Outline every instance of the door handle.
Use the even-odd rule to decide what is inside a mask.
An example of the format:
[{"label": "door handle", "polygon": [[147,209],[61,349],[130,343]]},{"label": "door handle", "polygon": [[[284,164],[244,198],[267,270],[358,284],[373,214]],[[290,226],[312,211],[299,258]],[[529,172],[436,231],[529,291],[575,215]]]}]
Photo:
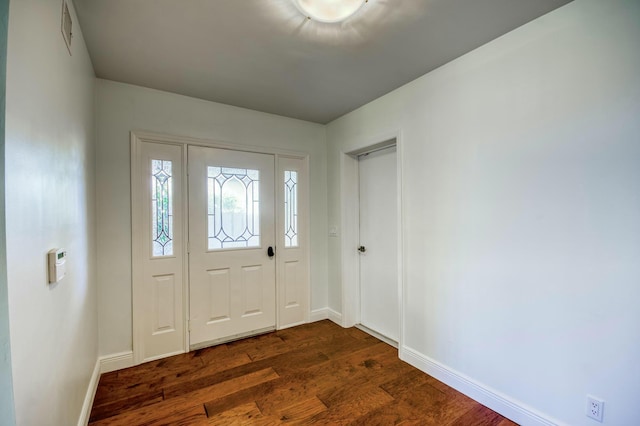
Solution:
[{"label": "door handle", "polygon": [[366,247],[364,246],[359,246],[357,250],[362,253],[366,252]]},{"label": "door handle", "polygon": [[275,255],[275,251],[274,251],[273,247],[269,246],[267,252],[267,253],[269,257],[273,257]]}]

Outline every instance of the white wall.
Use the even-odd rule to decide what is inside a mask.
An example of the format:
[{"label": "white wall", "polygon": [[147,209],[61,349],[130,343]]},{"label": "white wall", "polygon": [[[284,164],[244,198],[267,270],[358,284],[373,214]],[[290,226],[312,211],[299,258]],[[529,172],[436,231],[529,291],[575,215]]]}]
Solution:
[{"label": "white wall", "polygon": [[[10,2],[7,71],[6,126],[6,207],[8,286],[12,365],[17,425],[71,425],[77,423],[92,373],[96,364],[98,348],[95,280],[94,193],[95,138],[94,119],[94,73],[79,27],[75,25],[73,31],[73,56],[69,55],[61,33],[61,1],[21,0]],[[67,277],[56,285],[47,285],[47,251],[56,247],[66,248],[69,255]]]},{"label": "white wall", "polygon": [[[405,262],[405,349],[415,350],[422,359],[435,361],[549,418],[572,425],[597,424],[585,416],[586,393],[605,398],[604,424],[620,426],[640,424],[636,398],[640,391],[640,109],[640,2],[636,0],[576,0],[327,125],[330,226],[340,223],[340,154],[379,141],[377,135],[400,131],[403,167]],[[335,310],[341,310],[340,240],[330,238],[329,304]]]},{"label": "white wall", "polygon": [[327,307],[326,178],[325,126],[163,92],[104,80],[97,80],[97,101],[98,151],[97,182],[98,257],[101,261],[98,266],[100,334],[100,353],[106,355],[132,350],[131,273],[130,167],[130,131],[138,130],[262,147],[294,150],[310,154],[311,269],[312,309]]},{"label": "white wall", "polygon": [[13,392],[13,384],[11,370],[11,360],[10,337],[8,305],[8,293],[6,267],[6,237],[5,214],[5,160],[4,156],[5,146],[5,111],[6,89],[6,60],[9,4],[7,0],[0,0],[0,412],[5,423],[10,426],[15,423]]}]

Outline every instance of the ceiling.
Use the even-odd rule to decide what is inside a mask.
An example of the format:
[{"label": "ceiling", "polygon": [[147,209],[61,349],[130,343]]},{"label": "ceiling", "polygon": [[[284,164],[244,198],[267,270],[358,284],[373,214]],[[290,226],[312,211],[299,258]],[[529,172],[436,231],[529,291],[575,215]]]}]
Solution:
[{"label": "ceiling", "polygon": [[73,0],[97,77],[320,123],[326,123],[540,16],[565,4],[571,0],[369,0],[357,14],[341,24],[325,24],[306,19],[289,0]]}]

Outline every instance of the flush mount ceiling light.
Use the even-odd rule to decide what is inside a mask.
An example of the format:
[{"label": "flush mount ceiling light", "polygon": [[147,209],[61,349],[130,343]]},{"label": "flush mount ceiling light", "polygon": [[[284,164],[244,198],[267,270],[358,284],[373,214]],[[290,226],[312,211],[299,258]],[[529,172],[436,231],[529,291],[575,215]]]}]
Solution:
[{"label": "flush mount ceiling light", "polygon": [[337,23],[345,20],[357,12],[367,0],[293,0],[293,2],[302,13],[310,19],[327,23]]}]

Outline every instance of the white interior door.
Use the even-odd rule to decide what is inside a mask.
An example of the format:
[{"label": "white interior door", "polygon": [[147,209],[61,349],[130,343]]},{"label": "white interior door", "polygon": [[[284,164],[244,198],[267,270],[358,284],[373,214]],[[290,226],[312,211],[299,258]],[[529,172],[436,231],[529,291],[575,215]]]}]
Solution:
[{"label": "white interior door", "polygon": [[397,184],[396,147],[392,147],[359,156],[360,236],[360,324],[396,342],[399,338],[399,325],[397,247]]},{"label": "white interior door", "polygon": [[190,347],[199,347],[275,328],[276,318],[275,258],[269,255],[269,247],[275,248],[274,185],[274,155],[241,152],[231,150],[189,146],[188,150],[189,212],[190,333]]}]

